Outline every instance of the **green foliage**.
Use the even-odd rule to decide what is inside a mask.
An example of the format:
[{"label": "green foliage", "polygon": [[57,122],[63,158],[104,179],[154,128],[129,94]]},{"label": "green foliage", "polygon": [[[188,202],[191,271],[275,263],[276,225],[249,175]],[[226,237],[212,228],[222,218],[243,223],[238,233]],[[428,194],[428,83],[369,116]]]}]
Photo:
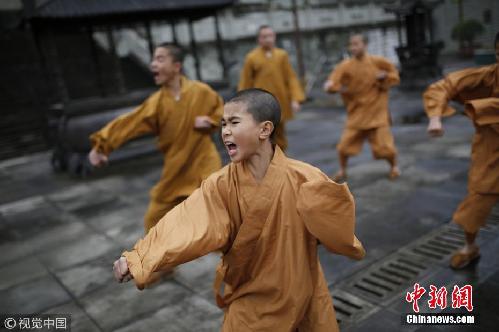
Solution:
[{"label": "green foliage", "polygon": [[476,37],[484,32],[484,26],[478,21],[474,19],[470,19],[457,23],[452,30],[452,36],[451,34],[452,39],[465,41],[471,45]]}]

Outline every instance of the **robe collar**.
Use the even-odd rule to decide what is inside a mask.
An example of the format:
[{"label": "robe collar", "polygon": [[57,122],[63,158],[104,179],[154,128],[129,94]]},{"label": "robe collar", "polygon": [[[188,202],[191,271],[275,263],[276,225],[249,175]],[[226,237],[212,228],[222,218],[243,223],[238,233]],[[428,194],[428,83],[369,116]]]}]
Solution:
[{"label": "robe collar", "polygon": [[[229,300],[231,293],[223,295],[220,289],[223,280],[232,289],[236,289],[249,280],[254,262],[254,253],[264,227],[268,219],[274,215],[273,210],[279,207],[279,198],[286,176],[285,166],[287,158],[280,148],[275,144],[274,155],[264,177],[261,182],[257,184],[249,169],[242,164],[234,164],[233,173],[234,182],[232,182],[233,188],[229,191],[231,206],[239,206],[239,211],[229,211],[234,223],[240,226],[230,248],[225,252],[221,264],[218,268],[214,286],[217,302],[220,307],[224,307]],[[239,203],[240,197],[247,202],[247,208],[243,216],[241,213]]]},{"label": "robe collar", "polygon": [[257,182],[254,176],[247,165],[244,161],[234,165],[237,173],[239,184],[247,185],[252,186],[258,186],[267,187],[269,183],[267,182],[272,182],[278,177],[277,174],[285,163],[286,157],[282,150],[278,145],[274,145],[274,153],[265,174],[263,178],[260,182]]},{"label": "robe collar", "polygon": [[171,91],[171,90],[163,86],[162,89],[164,93],[164,94],[167,98],[177,102],[183,99],[188,91],[189,91],[192,85],[192,81],[188,79],[185,75],[181,75],[180,78],[180,82],[181,86],[180,93],[178,100],[175,97]]},{"label": "robe collar", "polygon": [[[264,58],[269,59],[273,59],[275,55],[275,50],[276,48],[274,47],[269,51],[260,46],[258,46],[258,48],[262,53]],[[271,56],[269,57],[267,57],[267,53],[270,52]]]}]

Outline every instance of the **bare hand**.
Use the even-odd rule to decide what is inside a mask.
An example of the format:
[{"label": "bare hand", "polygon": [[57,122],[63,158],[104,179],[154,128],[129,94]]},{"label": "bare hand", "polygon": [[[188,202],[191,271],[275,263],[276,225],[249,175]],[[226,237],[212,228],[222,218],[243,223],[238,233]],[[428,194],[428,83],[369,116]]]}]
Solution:
[{"label": "bare hand", "polygon": [[295,113],[299,112],[301,109],[300,103],[296,101],[292,101],[291,104],[292,111]]},{"label": "bare hand", "polygon": [[91,150],[88,156],[88,158],[92,166],[96,167],[100,167],[106,165],[108,162],[108,158],[105,154],[98,152],[95,148]]},{"label": "bare hand", "polygon": [[327,80],[323,85],[323,89],[325,92],[329,92],[329,90],[333,85],[333,81],[329,80]]},{"label": "bare hand", "polygon": [[117,260],[114,262],[113,267],[114,276],[117,281],[121,283],[123,282],[127,282],[133,278],[128,268],[127,262],[125,257],[122,256]]},{"label": "bare hand", "polygon": [[433,116],[435,117],[431,117],[428,125],[427,130],[428,134],[433,137],[438,137],[443,135],[444,134],[444,130],[442,125],[441,118],[438,116]]},{"label": "bare hand", "polygon": [[212,125],[210,117],[206,116],[197,116],[195,119],[194,128],[199,129],[207,129],[212,127]]},{"label": "bare hand", "polygon": [[376,79],[379,80],[384,80],[387,76],[387,72],[383,70],[381,71],[379,71],[376,76]]}]

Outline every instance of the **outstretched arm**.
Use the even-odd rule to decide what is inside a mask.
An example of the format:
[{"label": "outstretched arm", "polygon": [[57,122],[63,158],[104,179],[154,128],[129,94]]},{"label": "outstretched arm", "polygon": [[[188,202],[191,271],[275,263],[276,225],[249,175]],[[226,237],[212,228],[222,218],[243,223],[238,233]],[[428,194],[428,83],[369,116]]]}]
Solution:
[{"label": "outstretched arm", "polygon": [[346,184],[337,184],[330,180],[317,180],[304,183],[300,186],[297,208],[300,215],[303,219],[306,227],[310,233],[320,241],[329,251],[355,259],[362,259],[365,255],[365,251],[361,243],[355,235],[355,204],[353,198]]},{"label": "outstretched arm", "polygon": [[443,130],[441,122],[441,117],[452,116],[456,110],[448,105],[449,101],[452,100],[463,103],[472,96],[474,90],[482,88],[482,83],[487,80],[488,73],[486,67],[467,69],[451,73],[444,78],[430,85],[423,95],[423,100],[425,111],[430,120],[427,130],[431,136],[439,136],[443,134]]},{"label": "outstretched arm", "polygon": [[90,138],[94,151],[106,156],[123,144],[129,140],[150,133],[158,133],[157,105],[161,94],[158,92],[150,97],[140,106],[133,111],[122,115],[113,120],[100,130],[91,135]]},{"label": "outstretched arm", "polygon": [[[126,267],[135,281],[137,288],[143,289],[154,272],[162,270],[168,270],[180,264],[190,261],[214,251],[220,250],[227,244],[230,231],[230,220],[226,205],[220,193],[216,178],[209,178],[188,198],[169,212],[150,230],[146,236],[137,242],[131,251],[126,251],[122,255],[126,260]],[[123,278],[127,279],[127,271],[120,270]]]}]

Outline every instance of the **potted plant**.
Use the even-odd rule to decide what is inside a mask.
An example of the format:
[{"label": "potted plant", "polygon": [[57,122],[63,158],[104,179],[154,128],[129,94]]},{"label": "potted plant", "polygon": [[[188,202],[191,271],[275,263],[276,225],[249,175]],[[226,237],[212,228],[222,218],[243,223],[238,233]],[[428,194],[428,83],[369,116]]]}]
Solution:
[{"label": "potted plant", "polygon": [[452,39],[460,41],[460,54],[466,57],[472,57],[474,53],[474,47],[476,46],[474,42],[476,37],[484,32],[484,26],[478,21],[474,19],[469,19],[460,22],[456,24],[452,30]]}]

